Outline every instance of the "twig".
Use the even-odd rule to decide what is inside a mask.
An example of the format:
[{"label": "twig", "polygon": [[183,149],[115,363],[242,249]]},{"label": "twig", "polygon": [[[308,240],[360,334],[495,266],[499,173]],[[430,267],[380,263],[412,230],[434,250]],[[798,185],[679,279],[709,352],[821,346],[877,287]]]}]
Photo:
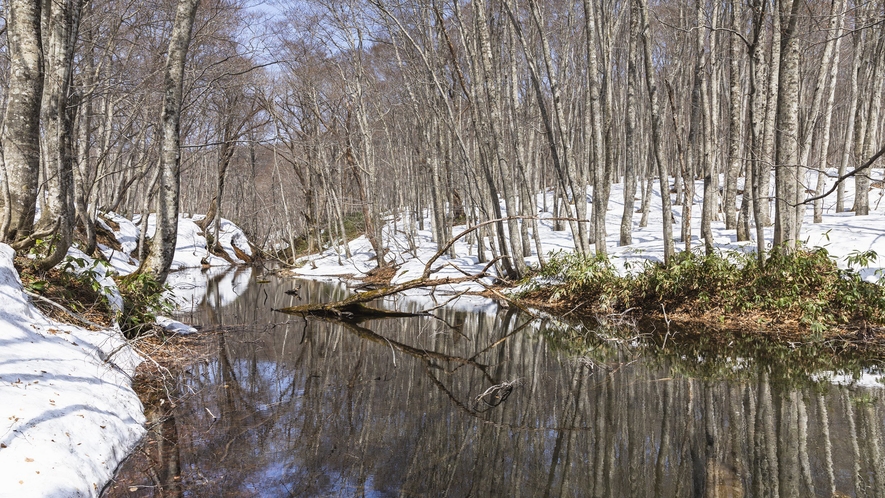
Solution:
[{"label": "twig", "polygon": [[207,412],[213,419],[213,423],[218,420],[218,417],[217,417],[210,411],[208,407],[204,407],[204,408]]},{"label": "twig", "polygon": [[[806,199],[798,204],[793,205],[794,207],[799,205],[806,204],[825,198],[834,192],[842,182],[851,177],[855,176],[862,171],[872,166],[873,163],[880,157],[885,154],[885,147],[883,147],[861,166],[839,177],[831,188],[826,193]],[[869,193],[861,193],[867,195]]]},{"label": "twig", "polygon": [[561,316],[564,318],[570,315],[578,309],[585,303],[581,302],[575,306],[570,310]]},{"label": "twig", "polygon": [[27,290],[23,288],[23,292],[30,297],[40,300],[49,304],[68,315],[87,325],[100,329],[107,329],[108,326],[95,323],[76,313],[66,308],[62,305],[45,297]]},{"label": "twig", "polygon": [[430,312],[437,310],[446,306],[453,301],[457,300],[468,292],[467,290],[460,292],[444,302],[433,307],[422,311],[423,313],[430,314]]},{"label": "twig", "polygon": [[662,303],[661,302],[661,306],[664,316],[665,322],[667,327],[667,331],[666,331],[664,340],[662,345],[662,349],[665,349],[667,340],[670,334],[670,320],[667,315],[664,304]]},{"label": "twig", "polygon": [[482,402],[491,407],[497,406],[508,398],[514,386],[517,386],[521,384],[521,379],[516,379],[512,381],[506,381],[488,388],[481,394],[475,397],[476,402]]},{"label": "twig", "polygon": [[387,338],[383,336],[379,336],[381,337],[385,340],[390,348],[391,348],[392,354],[393,368],[397,368],[396,364],[395,351],[394,347],[388,338]]}]

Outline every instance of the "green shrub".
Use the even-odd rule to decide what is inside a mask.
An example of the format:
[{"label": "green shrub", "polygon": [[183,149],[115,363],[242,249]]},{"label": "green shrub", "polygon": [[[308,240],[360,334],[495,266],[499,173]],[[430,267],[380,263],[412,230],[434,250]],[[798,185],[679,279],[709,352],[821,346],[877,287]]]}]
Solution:
[{"label": "green shrub", "polygon": [[549,255],[549,260],[542,270],[538,273],[539,277],[553,280],[558,282],[549,298],[552,301],[578,296],[582,299],[595,301],[600,308],[609,309],[615,307],[617,302],[622,300],[624,278],[620,277],[607,257],[603,256],[592,256],[586,257],[571,253],[560,252]]},{"label": "green shrub", "polygon": [[669,264],[657,263],[647,263],[642,272],[637,274],[631,287],[631,294],[637,306],[659,308],[662,303],[669,308],[687,302],[695,302],[704,310],[720,306],[723,298],[728,298],[732,293],[739,275],[739,270],[746,257],[736,253],[728,257],[718,253],[707,255],[687,251],[676,254]]},{"label": "green shrub", "polygon": [[[772,251],[764,262],[759,262],[755,254],[732,252],[707,255],[688,251],[677,254],[669,263],[646,263],[640,272],[634,275],[619,276],[608,259],[600,256],[584,257],[573,254],[555,254],[538,276],[554,280],[553,287],[543,289],[552,301],[583,301],[593,303],[596,312],[622,311],[634,307],[649,312],[659,312],[662,304],[668,312],[679,310],[695,313],[719,311],[724,315],[743,315],[759,313],[768,318],[797,319],[817,336],[831,326],[861,320],[885,324],[885,287],[877,283],[865,282],[854,269],[842,270],[824,248],[811,250]],[[848,263],[864,265],[876,257],[873,252],[849,255]]]},{"label": "green shrub", "polygon": [[144,273],[136,273],[123,278],[118,285],[124,302],[123,311],[119,319],[119,323],[126,337],[134,338],[152,329],[158,314],[168,314],[174,310],[174,302],[167,295],[168,287],[158,282],[152,275]]}]

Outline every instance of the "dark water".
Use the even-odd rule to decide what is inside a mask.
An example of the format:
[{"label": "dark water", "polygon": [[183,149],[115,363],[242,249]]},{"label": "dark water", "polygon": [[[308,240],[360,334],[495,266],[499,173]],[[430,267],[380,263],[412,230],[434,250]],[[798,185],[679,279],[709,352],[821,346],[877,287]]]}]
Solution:
[{"label": "dark water", "polygon": [[[761,362],[734,353],[728,362],[708,360],[695,353],[637,354],[631,339],[615,335],[582,339],[580,348],[562,336],[575,336],[577,331],[503,309],[480,313],[440,307],[433,318],[388,319],[353,325],[303,319],[270,311],[271,307],[340,298],[346,291],[339,285],[271,278],[268,284],[230,275],[214,277],[205,299],[194,298],[195,311],[183,317],[206,328],[224,328],[211,337],[211,357],[176,375],[173,395],[180,401],[146,408],[153,432],[142,450],[124,466],[104,496],[480,496],[534,497],[539,496],[850,496],[885,497],[885,392],[879,387],[850,387],[809,380],[807,374],[784,375],[776,355]],[[297,298],[282,292],[297,285],[302,286]],[[220,290],[234,282],[238,298]],[[417,309],[417,305],[400,302],[398,309]]]}]

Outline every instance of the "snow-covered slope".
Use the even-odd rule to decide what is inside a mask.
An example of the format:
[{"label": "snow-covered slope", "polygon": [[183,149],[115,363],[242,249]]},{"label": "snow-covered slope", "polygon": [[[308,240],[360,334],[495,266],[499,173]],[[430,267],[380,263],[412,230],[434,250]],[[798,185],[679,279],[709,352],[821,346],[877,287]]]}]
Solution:
[{"label": "snow-covered slope", "polygon": [[27,300],[12,262],[14,253],[10,247],[0,244],[0,345],[0,495],[21,497],[38,496],[68,497],[97,495],[116,467],[144,434],[142,406],[131,386],[130,376],[141,359],[124,343],[118,330],[96,331],[55,323],[48,319]]},{"label": "snow-covered slope", "polygon": [[[191,217],[179,216],[175,256],[171,267],[172,271],[188,268],[198,268],[206,264],[213,266],[230,266],[228,261],[209,252],[205,235],[195,222],[202,220],[202,214]],[[99,223],[113,234],[122,247],[122,250],[115,250],[107,246],[100,245],[102,252],[119,274],[126,275],[136,270],[138,263],[130,254],[137,248],[140,232],[139,225],[141,216],[136,216],[134,221],[114,213],[102,215],[117,226],[113,227],[99,218]],[[237,251],[252,257],[252,251],[246,236],[240,228],[228,220],[221,218],[219,240],[222,248],[233,263],[245,263],[237,255]],[[156,230],[155,215],[149,215],[147,229],[147,236],[152,238]],[[214,227],[210,225],[209,230],[214,233]]]}]

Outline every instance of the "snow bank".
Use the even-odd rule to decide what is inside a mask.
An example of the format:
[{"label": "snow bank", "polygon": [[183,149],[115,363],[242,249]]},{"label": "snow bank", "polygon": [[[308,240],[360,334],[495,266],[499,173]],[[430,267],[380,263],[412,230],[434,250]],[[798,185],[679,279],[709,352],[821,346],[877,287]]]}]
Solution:
[{"label": "snow bank", "polygon": [[[859,271],[868,281],[877,281],[885,270],[885,232],[882,228],[885,203],[881,203],[885,189],[875,187],[869,192],[871,215],[857,216],[850,212],[835,213],[835,194],[823,200],[823,223],[812,224],[813,207],[808,205],[799,239],[808,247],[824,247],[843,269],[848,266],[846,258],[853,253],[874,250],[879,256]],[[632,245],[618,246],[619,232],[624,205],[622,184],[613,184],[606,218],[607,237],[606,242],[607,250],[615,267],[622,273],[639,270],[645,261],[663,261],[663,245],[661,197],[655,182],[647,226],[640,227],[641,212],[634,212],[633,219]],[[393,282],[400,282],[420,276],[425,264],[439,248],[429,230],[419,230],[412,235],[407,235],[408,227],[401,218],[387,222],[383,229],[383,240],[390,253],[388,260],[400,265]],[[373,249],[364,235],[348,243],[351,258],[344,256],[343,246],[330,248],[322,253],[304,258],[295,273],[305,276],[362,275],[376,267]],[[545,256],[558,251],[572,252],[574,247],[573,237],[566,222],[563,230],[555,231],[552,218],[553,192],[549,191],[537,194],[539,237],[542,242],[541,254]],[[456,258],[442,257],[433,265],[441,270],[433,276],[437,278],[464,276],[453,265],[467,273],[476,274],[485,266],[478,262],[476,247],[467,237],[454,244]],[[712,228],[715,244],[718,250],[755,251],[756,241],[737,242],[735,230],[725,230],[724,215],[720,214],[721,221],[713,221]],[[696,197],[692,210],[692,245],[696,250],[704,245],[700,237],[701,197]],[[682,206],[674,205],[672,211],[677,250],[683,249],[684,243],[680,241]],[[854,189],[853,178],[846,181],[846,207],[852,207]],[[449,292],[482,289],[477,283],[447,288]],[[529,264],[539,264],[538,250],[532,240],[532,255],[526,259]],[[773,237],[773,228],[764,229],[768,247]],[[587,187],[588,213],[592,207],[592,189]],[[816,171],[806,179],[806,185],[813,185],[816,180]],[[424,212],[424,227],[431,228],[429,213]],[[703,192],[703,181],[697,181],[694,192]],[[836,170],[831,170],[827,190],[832,184]],[[466,226],[455,226],[452,234],[459,234]],[[638,197],[634,209],[641,208]],[[506,206],[500,205],[506,217]]]},{"label": "snow bank", "polygon": [[[100,250],[116,272],[122,275],[126,275],[135,271],[138,267],[138,263],[131,255],[137,248],[139,237],[139,229],[131,220],[113,212],[109,212],[97,217],[97,223],[106,230],[112,233],[117,241],[120,245],[121,249],[117,250],[102,244],[98,244]],[[104,220],[107,219],[115,224],[118,228],[113,228]]]},{"label": "snow bank", "polygon": [[[229,266],[230,262],[209,252],[206,237],[196,223],[204,218],[201,214],[190,217],[180,215],[178,222],[178,229],[175,254],[171,267],[172,271],[188,268],[199,268],[206,265],[213,266]],[[117,272],[123,276],[135,271],[138,267],[138,263],[131,255],[137,247],[140,232],[139,225],[142,217],[136,216],[131,220],[112,212],[102,215],[107,219],[114,222],[118,228],[113,228],[100,217],[98,219],[100,224],[114,235],[122,247],[120,251],[100,244],[99,248]],[[221,218],[219,237],[220,245],[233,263],[243,264],[245,261],[237,256],[238,251],[250,257],[253,255],[248,239],[243,231],[231,221]],[[156,231],[156,216],[152,214],[148,217],[147,236],[152,238]],[[214,233],[214,227],[208,229]]]},{"label": "snow bank", "polygon": [[3,496],[97,496],[105,482],[111,478],[116,467],[135,446],[144,433],[142,406],[131,386],[130,378],[140,359],[123,340],[119,330],[93,331],[52,322],[31,304],[22,293],[22,285],[13,265],[14,251],[9,247],[0,243],[0,342],[3,348],[0,364],[0,491]]},{"label": "snow bank", "polygon": [[[335,248],[328,249],[321,254],[309,256],[302,260],[303,266],[292,270],[296,274],[309,277],[340,276],[363,276],[377,266],[374,253],[367,237],[363,235],[347,243],[352,257],[348,259]],[[385,242],[390,244],[391,252],[389,256],[398,266],[397,274],[392,278],[391,283],[401,283],[420,277],[424,270],[426,263],[437,252],[438,245],[432,240],[431,230],[419,230],[411,238],[416,250],[410,250],[408,237],[390,225],[383,228]],[[454,244],[458,258],[441,257],[434,263],[431,278],[459,278],[469,274],[479,274],[486,264],[481,262],[464,239]],[[450,294],[468,291],[477,292],[486,289],[481,283],[468,282],[459,284],[437,287],[437,291]],[[487,285],[492,283],[492,278],[486,278],[481,281]],[[457,234],[466,227],[454,227]],[[421,290],[409,294],[420,295]]]},{"label": "snow bank", "polygon": [[[220,221],[219,238],[220,245],[232,260],[238,263],[245,262],[237,255],[237,250],[252,258],[253,254],[247,237],[243,231],[237,226],[228,220],[222,218]],[[214,224],[208,228],[214,234]],[[195,216],[193,221],[196,221],[202,217]]]},{"label": "snow bank", "polygon": [[112,310],[116,312],[123,312],[123,298],[115,282],[111,277],[113,273],[119,273],[116,269],[106,263],[94,259],[84,253],[75,247],[70,247],[65,260],[62,264],[66,271],[70,271],[78,275],[84,275],[88,273],[100,286],[102,294],[106,297]]}]

